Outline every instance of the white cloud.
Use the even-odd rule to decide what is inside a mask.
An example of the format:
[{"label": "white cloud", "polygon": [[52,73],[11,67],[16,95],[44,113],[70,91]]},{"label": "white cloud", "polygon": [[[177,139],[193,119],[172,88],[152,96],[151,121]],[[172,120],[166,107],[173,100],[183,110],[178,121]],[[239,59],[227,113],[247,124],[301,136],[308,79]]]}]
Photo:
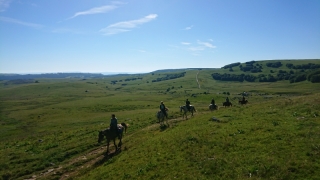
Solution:
[{"label": "white cloud", "polygon": [[11,0],[0,0],[0,12],[3,12],[4,11],[10,6]]},{"label": "white cloud", "polygon": [[13,23],[26,26],[36,28],[42,28],[43,26],[43,25],[32,23],[24,22],[16,19],[5,17],[0,16],[0,21],[8,22],[9,23]]},{"label": "white cloud", "polygon": [[186,42],[181,42],[181,44],[186,45],[190,45],[192,43]]},{"label": "white cloud", "polygon": [[206,42],[202,42],[198,40],[198,44],[202,45],[209,48],[216,48],[216,46],[215,46],[210,43]]},{"label": "white cloud", "polygon": [[185,28],[183,29],[185,30],[189,30],[193,28],[193,25],[190,26]]},{"label": "white cloud", "polygon": [[146,23],[153,20],[157,18],[157,14],[151,14],[149,15],[144,17],[140,19],[128,21],[119,22],[114,24],[112,24],[107,27],[100,30],[104,35],[111,35],[120,33],[129,31],[134,28],[135,28],[139,25]]},{"label": "white cloud", "polygon": [[108,12],[117,8],[119,6],[111,5],[107,5],[105,6],[97,7],[89,9],[90,10],[75,13],[72,17],[71,17],[67,19],[71,19],[81,15],[86,15],[95,14],[104,13]]}]

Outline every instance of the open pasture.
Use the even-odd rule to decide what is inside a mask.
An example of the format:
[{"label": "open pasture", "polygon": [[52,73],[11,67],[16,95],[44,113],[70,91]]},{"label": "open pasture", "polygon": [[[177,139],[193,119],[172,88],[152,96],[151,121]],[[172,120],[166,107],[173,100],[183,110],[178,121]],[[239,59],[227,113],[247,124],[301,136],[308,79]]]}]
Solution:
[{"label": "open pasture", "polygon": [[[319,84],[304,82],[291,84],[287,82],[264,83],[232,82],[221,82],[213,80],[210,74],[213,70],[209,69],[197,70],[193,69],[170,72],[156,72],[138,75],[111,76],[101,79],[37,79],[38,83],[16,84],[1,82],[0,95],[1,126],[0,131],[0,172],[2,179],[24,179],[28,178],[47,179],[117,179],[166,179],[198,177],[202,179],[242,179],[250,177],[257,179],[315,179],[320,176],[318,171],[320,164],[320,103]],[[129,123],[128,133],[124,135],[122,151],[110,158],[104,158],[105,142],[97,144],[98,131],[108,127],[111,113],[116,113],[119,122]],[[160,128],[155,115],[159,108],[160,101],[164,101],[169,110],[169,126]],[[184,105],[186,97],[198,109],[193,117],[183,121],[179,106]],[[172,74],[186,72],[183,77],[156,82],[152,81]],[[238,101],[243,91],[249,92],[248,105],[239,105]],[[235,106],[227,108],[220,108],[227,95]],[[208,106],[213,97],[220,110],[210,112]]]}]

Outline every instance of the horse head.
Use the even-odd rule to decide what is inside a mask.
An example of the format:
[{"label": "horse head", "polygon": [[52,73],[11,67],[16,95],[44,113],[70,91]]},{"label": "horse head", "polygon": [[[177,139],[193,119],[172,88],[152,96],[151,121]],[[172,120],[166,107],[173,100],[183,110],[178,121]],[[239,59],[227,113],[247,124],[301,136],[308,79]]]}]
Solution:
[{"label": "horse head", "polygon": [[98,138],[98,143],[101,143],[102,139],[103,141],[104,135],[103,131],[99,131]]},{"label": "horse head", "polygon": [[126,133],[128,125],[129,124],[123,123],[120,124],[124,127],[125,133]]}]

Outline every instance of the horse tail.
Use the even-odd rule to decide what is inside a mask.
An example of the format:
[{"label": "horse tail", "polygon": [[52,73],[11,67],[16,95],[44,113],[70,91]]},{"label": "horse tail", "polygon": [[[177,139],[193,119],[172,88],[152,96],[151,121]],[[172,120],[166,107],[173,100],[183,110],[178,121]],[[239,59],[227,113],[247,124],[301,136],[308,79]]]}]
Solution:
[{"label": "horse tail", "polygon": [[194,106],[193,107],[195,112],[197,112]]},{"label": "horse tail", "polygon": [[125,134],[127,131],[127,126],[128,128],[129,124],[127,124],[123,122],[123,123],[120,124],[125,128]]}]

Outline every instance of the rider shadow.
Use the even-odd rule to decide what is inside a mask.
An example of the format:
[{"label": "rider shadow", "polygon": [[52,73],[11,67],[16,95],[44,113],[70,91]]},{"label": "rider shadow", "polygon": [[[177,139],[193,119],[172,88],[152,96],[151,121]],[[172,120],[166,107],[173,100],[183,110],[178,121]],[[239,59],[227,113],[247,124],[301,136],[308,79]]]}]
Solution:
[{"label": "rider shadow", "polygon": [[96,162],[94,164],[95,167],[99,166],[103,164],[110,159],[115,156],[116,156],[122,152],[121,148],[119,148],[119,149],[111,153],[104,153],[104,157]]}]

